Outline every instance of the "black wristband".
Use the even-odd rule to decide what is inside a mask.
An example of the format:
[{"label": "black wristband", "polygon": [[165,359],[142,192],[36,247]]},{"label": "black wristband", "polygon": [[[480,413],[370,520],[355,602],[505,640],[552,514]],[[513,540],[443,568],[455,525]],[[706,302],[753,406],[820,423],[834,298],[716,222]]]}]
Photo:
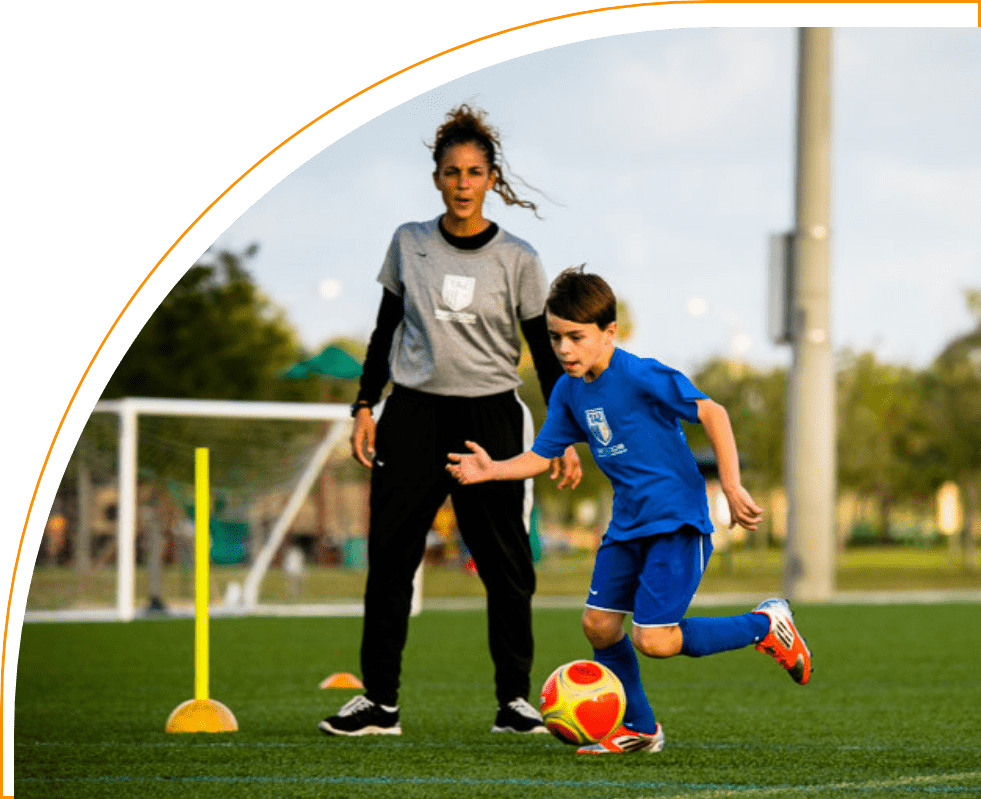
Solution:
[{"label": "black wristband", "polygon": [[352,404],[351,409],[351,414],[352,418],[355,417],[358,411],[364,408],[370,409],[372,406],[372,404],[366,400],[358,400]]}]

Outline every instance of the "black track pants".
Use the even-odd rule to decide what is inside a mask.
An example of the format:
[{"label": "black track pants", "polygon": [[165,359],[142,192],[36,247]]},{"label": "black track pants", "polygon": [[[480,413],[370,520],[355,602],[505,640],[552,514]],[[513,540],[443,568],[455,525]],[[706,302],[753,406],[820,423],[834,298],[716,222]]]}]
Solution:
[{"label": "black track pants", "polygon": [[535,576],[528,534],[523,521],[524,482],[496,482],[460,487],[445,470],[448,452],[468,452],[464,442],[471,439],[485,448],[494,459],[508,458],[523,452],[523,416],[521,407],[513,392],[480,398],[441,397],[396,387],[386,402],[376,435],[376,454],[371,480],[368,569],[361,657],[362,673],[368,697],[381,704],[397,705],[402,653],[406,640],[414,574],[424,554],[425,539],[439,507],[450,494],[463,540],[470,551],[486,589],[490,653],[495,667],[496,696],[500,704],[528,695],[533,649],[530,602],[535,588]]}]

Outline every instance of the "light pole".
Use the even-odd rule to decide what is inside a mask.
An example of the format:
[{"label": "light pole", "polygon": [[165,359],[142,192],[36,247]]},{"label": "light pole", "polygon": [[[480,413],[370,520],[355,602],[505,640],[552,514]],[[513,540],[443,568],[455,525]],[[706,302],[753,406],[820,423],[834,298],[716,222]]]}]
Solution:
[{"label": "light pole", "polygon": [[797,137],[796,224],[791,243],[793,269],[789,337],[794,352],[789,382],[785,469],[788,502],[788,525],[784,569],[784,588],[788,598],[819,601],[829,599],[834,591],[836,452],[836,396],[830,326],[829,240],[831,153],[831,60],[832,33],[830,28],[801,28],[800,32]]}]

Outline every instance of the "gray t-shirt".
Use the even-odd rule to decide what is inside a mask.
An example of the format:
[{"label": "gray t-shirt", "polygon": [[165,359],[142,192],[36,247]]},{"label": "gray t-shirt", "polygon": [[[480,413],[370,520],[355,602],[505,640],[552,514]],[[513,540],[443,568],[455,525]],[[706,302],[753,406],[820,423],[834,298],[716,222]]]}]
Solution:
[{"label": "gray t-shirt", "polygon": [[485,246],[475,250],[464,250],[451,246],[438,231],[438,218],[427,222],[405,224],[397,228],[377,280],[385,289],[403,298],[404,316],[394,335],[390,358],[391,379],[395,384],[434,394],[475,397],[505,392],[522,384],[516,371],[521,349],[519,323],[543,314],[548,282],[536,251],[526,242],[501,229]]}]

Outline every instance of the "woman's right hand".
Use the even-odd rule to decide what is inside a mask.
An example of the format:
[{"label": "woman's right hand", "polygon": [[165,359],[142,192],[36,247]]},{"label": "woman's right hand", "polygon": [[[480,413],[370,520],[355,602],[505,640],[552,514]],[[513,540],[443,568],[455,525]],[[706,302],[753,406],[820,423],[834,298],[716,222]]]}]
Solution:
[{"label": "woman's right hand", "polygon": [[354,418],[353,428],[351,437],[352,457],[366,467],[371,469],[373,459],[375,455],[375,442],[376,424],[372,416],[370,407],[359,408]]}]

